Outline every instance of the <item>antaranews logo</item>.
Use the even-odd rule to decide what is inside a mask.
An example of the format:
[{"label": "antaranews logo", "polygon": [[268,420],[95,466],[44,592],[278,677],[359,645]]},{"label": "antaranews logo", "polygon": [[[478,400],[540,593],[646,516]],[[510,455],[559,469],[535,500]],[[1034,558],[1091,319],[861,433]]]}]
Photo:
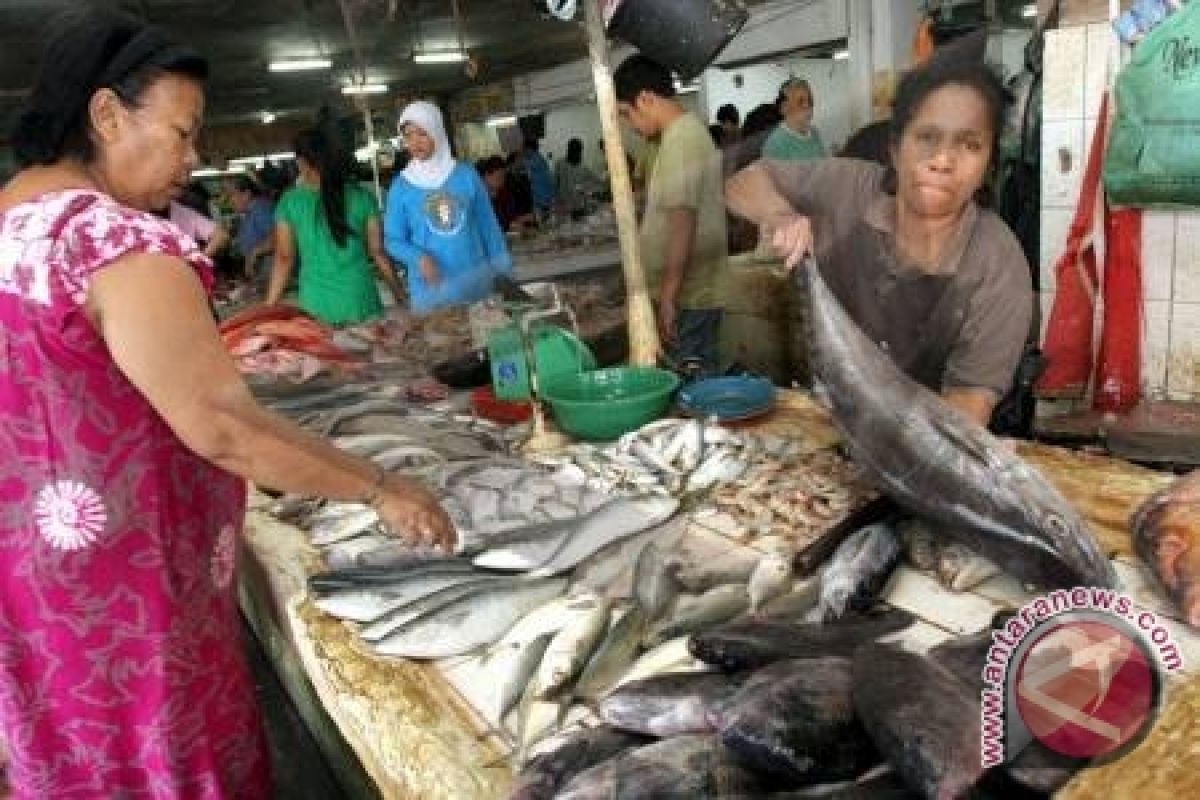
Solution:
[{"label": "antaranews logo", "polygon": [[995,630],[983,672],[984,682],[981,698],[982,765],[987,768],[1012,760],[1034,740],[1061,754],[1077,758],[1111,760],[1121,756],[1137,744],[1151,728],[1160,707],[1164,674],[1183,668],[1183,658],[1168,629],[1151,612],[1137,608],[1127,595],[1107,589],[1077,587],[1036,598],[1018,611],[1001,630]]}]

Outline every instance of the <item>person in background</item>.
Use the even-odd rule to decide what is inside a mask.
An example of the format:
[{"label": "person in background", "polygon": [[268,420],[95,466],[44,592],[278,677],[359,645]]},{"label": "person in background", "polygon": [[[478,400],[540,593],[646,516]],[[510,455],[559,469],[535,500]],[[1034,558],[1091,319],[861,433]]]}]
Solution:
[{"label": "person in background", "polygon": [[[761,158],[763,146],[770,133],[783,120],[775,103],[763,103],[753,109],[746,115],[739,137],[735,144],[723,151],[723,173],[726,178]],[[727,229],[728,251],[731,255],[754,251],[759,241],[759,230],[757,225],[737,214],[727,213]]]},{"label": "person in background", "polygon": [[1035,301],[1028,265],[1018,241],[1000,217],[975,202],[996,153],[1007,97],[996,73],[977,60],[936,59],[904,76],[897,89],[892,118],[892,169],[860,160],[774,161],[767,158],[736,174],[727,184],[727,201],[733,210],[757,223],[772,246],[793,267],[812,249],[826,282],[853,319],[907,374],[985,427],[996,403],[1010,386],[1028,334]]},{"label": "person in background", "polygon": [[227,196],[231,207],[240,217],[234,246],[242,260],[242,267],[245,278],[253,280],[260,276],[269,276],[271,271],[269,257],[274,249],[274,214],[272,205],[257,182],[251,176],[243,174],[228,181],[226,185]]},{"label": "person in background", "polygon": [[534,215],[528,211],[522,213],[518,210],[516,198],[510,186],[510,181],[505,159],[500,156],[491,156],[477,162],[476,167],[485,184],[499,225],[506,232],[519,232],[536,223]]},{"label": "person in background", "polygon": [[181,231],[202,246],[204,254],[211,259],[216,257],[230,241],[229,232],[225,227],[212,219],[204,212],[198,210],[193,206],[174,200],[165,208],[157,213],[162,217],[168,219]]},{"label": "person in background", "polygon": [[722,307],[718,284],[727,262],[725,212],[721,199],[723,184],[721,158],[702,121],[679,104],[671,71],[641,54],[627,58],[613,74],[619,114],[644,138],[659,138],[659,153],[648,184],[646,206],[641,228],[642,254],[649,288],[656,301],[656,313],[660,336],[669,358],[678,364],[694,358],[705,372],[716,372]]},{"label": "person in background", "polygon": [[818,131],[812,124],[814,105],[813,93],[808,82],[799,78],[790,78],[781,86],[777,104],[784,119],[768,137],[763,147],[763,157],[781,160],[802,160],[822,158],[826,156],[826,151]]},{"label": "person in background", "polygon": [[269,306],[282,301],[298,255],[304,266],[299,275],[299,307],[328,324],[352,324],[382,315],[383,308],[376,283],[376,275],[384,281],[400,303],[404,292],[383,246],[379,211],[374,196],[346,174],[347,162],[318,128],[299,132],[292,143],[299,172],[297,184],[283,194],[275,211],[274,259],[266,300]]},{"label": "person in background", "polygon": [[583,141],[577,138],[572,138],[568,141],[566,156],[556,164],[555,177],[555,191],[558,202],[571,216],[577,216],[585,212],[587,208],[589,195],[599,190],[601,186],[600,181],[596,176],[583,162]]},{"label": "person in background", "polygon": [[407,168],[396,176],[389,190],[384,228],[387,251],[407,268],[410,303],[413,311],[422,314],[450,305],[467,305],[491,295],[495,275],[512,273],[512,259],[482,178],[471,165],[458,162],[451,151],[440,110],[430,102],[417,101],[405,108],[399,119],[400,129],[412,158]]},{"label": "person in background", "polygon": [[556,198],[554,178],[548,163],[539,150],[539,142],[534,138],[526,138],[522,152],[522,160],[530,185],[534,210],[544,214],[549,212]]},{"label": "person in background", "polygon": [[716,123],[721,127],[721,146],[729,146],[737,142],[740,137],[740,128],[741,118],[738,109],[732,104],[724,104],[718,110],[716,116]]},{"label": "person in background", "polygon": [[0,335],[0,460],[5,466],[0,516],[0,732],[5,746],[5,795],[20,800],[154,797],[163,800],[265,800],[272,797],[269,758],[242,638],[234,578],[246,500],[246,482],[302,495],[369,503],[392,532],[420,545],[452,546],[455,532],[433,496],[418,484],[343,451],[260,406],[236,370],[208,309],[211,263],[179,230],[150,212],[168,206],[197,164],[207,66],[202,57],[137,20],[108,11],[75,7],[54,19],[39,70],[10,140],[19,171],[0,192]]}]

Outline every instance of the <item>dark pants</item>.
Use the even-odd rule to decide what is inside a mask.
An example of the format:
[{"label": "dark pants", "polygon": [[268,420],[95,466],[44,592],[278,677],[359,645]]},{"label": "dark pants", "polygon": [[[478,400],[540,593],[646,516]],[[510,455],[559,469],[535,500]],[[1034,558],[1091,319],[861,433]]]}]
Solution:
[{"label": "dark pants", "polygon": [[718,352],[720,325],[723,314],[723,309],[681,309],[678,314],[676,329],[676,340],[673,346],[668,348],[668,356],[677,364],[682,365],[685,360],[694,359],[699,361],[702,374],[713,375],[719,371]]}]

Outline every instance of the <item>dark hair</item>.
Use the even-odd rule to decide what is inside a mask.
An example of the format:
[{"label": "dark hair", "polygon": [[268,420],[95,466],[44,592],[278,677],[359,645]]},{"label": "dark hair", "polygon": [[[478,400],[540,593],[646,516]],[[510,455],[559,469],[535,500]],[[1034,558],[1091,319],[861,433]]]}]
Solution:
[{"label": "dark hair", "polygon": [[814,104],[814,94],[811,85],[806,79],[793,76],[784,81],[780,87],[775,102],[776,106],[781,106],[786,99],[788,90],[796,88],[804,89],[808,96],[810,105]]},{"label": "dark hair", "polygon": [[523,141],[524,150],[528,150],[539,151],[539,142],[537,138],[530,137],[526,137]]},{"label": "dark hair", "polygon": [[635,54],[626,59],[613,74],[615,93],[618,101],[632,104],[642,91],[648,91],[664,98],[673,98],[676,94],[675,84],[670,71],[659,63],[641,54]]},{"label": "dark hair", "polygon": [[724,104],[718,110],[716,114],[716,120],[720,123],[729,122],[736,126],[740,123],[740,114],[737,108],[732,104]]},{"label": "dark hair", "polygon": [[175,202],[194,210],[206,217],[211,217],[211,194],[205,185],[198,180],[189,182]]},{"label": "dark hair", "polygon": [[932,93],[948,86],[960,86],[975,91],[985,103],[992,128],[992,157],[996,155],[1003,126],[1005,113],[1010,97],[999,75],[987,64],[974,59],[935,56],[923,65],[904,74],[897,88],[893,104],[890,133],[892,144],[898,143],[920,107]]},{"label": "dark hair", "polygon": [[583,149],[583,141],[577,138],[572,138],[567,142],[566,157],[567,164],[578,165],[582,163]]},{"label": "dark hair", "polygon": [[203,84],[209,74],[206,60],[193,50],[174,43],[161,29],[147,26],[132,17],[114,11],[75,8],[55,17],[50,27],[55,32],[45,46],[33,88],[12,133],[14,155],[19,166],[50,165],[68,156],[90,164],[95,158],[95,147],[90,133],[89,105],[94,93],[103,88],[111,89],[126,105],[136,106],[146,90],[164,74],[179,75]]},{"label": "dark hair", "polygon": [[320,129],[314,128],[299,132],[293,141],[293,149],[298,159],[302,159],[315,168],[320,176],[320,192],[323,215],[336,244],[342,248],[353,232],[346,218],[345,203],[345,186],[348,180],[348,172],[345,161],[340,152]]},{"label": "dark hair", "polygon": [[238,192],[251,194],[256,197],[262,195],[262,189],[252,176],[243,173],[235,176],[232,181],[233,189]]},{"label": "dark hair", "polygon": [[741,131],[743,138],[748,138],[771,130],[783,120],[776,104],[770,103],[763,103],[751,110],[746,116]]},{"label": "dark hair", "polygon": [[723,146],[724,134],[724,128],[719,124],[714,124],[708,125],[708,131],[713,142],[716,147],[720,148]]},{"label": "dark hair", "polygon": [[507,167],[505,159],[498,155],[493,155],[488,157],[480,159],[476,162],[476,167],[481,176],[485,176],[498,171],[504,171]]}]

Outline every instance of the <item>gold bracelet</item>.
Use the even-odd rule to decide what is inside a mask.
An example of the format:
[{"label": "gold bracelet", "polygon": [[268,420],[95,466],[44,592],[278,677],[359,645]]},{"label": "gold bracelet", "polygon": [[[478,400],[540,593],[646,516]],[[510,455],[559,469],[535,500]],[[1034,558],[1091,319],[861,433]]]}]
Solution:
[{"label": "gold bracelet", "polygon": [[382,493],[383,485],[387,475],[387,471],[381,466],[377,465],[378,472],[374,480],[366,492],[361,502],[373,508],[377,508],[378,504],[382,499]]}]

